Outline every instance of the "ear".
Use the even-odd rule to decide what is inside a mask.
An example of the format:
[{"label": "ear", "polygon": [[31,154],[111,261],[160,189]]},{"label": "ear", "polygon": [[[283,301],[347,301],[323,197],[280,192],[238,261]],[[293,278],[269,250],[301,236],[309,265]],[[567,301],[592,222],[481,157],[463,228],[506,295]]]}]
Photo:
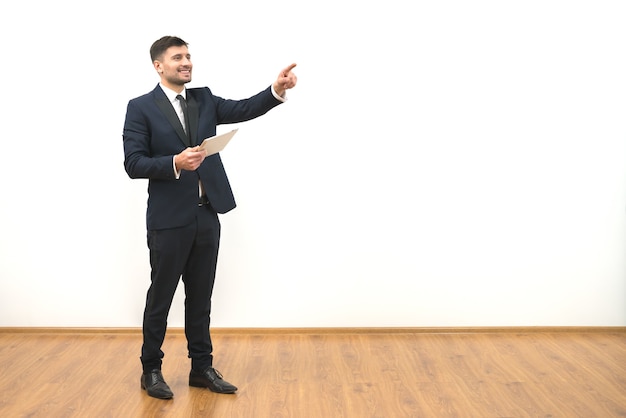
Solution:
[{"label": "ear", "polygon": [[163,71],[162,64],[160,61],[156,60],[153,63],[155,69],[160,75]]}]

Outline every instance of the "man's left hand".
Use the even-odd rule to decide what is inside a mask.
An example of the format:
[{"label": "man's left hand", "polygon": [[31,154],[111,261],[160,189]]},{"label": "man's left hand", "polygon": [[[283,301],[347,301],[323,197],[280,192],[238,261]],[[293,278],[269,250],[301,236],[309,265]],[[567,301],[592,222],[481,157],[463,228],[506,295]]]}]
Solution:
[{"label": "man's left hand", "polygon": [[279,75],[273,86],[275,91],[278,95],[282,97],[286,90],[293,88],[297,84],[297,79],[296,75],[292,72],[293,68],[297,66],[294,63],[282,70]]}]

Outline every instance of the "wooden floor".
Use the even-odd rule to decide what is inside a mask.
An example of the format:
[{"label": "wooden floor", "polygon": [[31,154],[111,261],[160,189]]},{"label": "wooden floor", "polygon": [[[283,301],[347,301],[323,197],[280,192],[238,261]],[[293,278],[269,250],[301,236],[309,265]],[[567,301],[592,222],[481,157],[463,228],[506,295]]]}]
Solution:
[{"label": "wooden floor", "polygon": [[166,417],[319,418],[488,417],[626,417],[626,329],[604,331],[535,332],[531,331],[475,332],[350,332],[252,333],[214,332],[215,367],[240,388],[236,395],[220,395],[187,385],[189,366],[184,335],[178,330],[168,332],[164,348],[166,355],[162,372],[175,394],[174,399],[166,401],[148,397],[139,385],[141,335],[137,332],[26,332],[0,331],[0,417],[15,417]]}]

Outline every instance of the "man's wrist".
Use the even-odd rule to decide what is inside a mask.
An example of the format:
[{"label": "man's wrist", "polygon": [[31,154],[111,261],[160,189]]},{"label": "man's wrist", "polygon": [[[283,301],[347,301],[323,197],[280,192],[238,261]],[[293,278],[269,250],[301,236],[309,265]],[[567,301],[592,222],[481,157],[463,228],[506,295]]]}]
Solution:
[{"label": "man's wrist", "polygon": [[282,102],[284,102],[287,100],[286,95],[286,91],[284,90],[283,89],[282,94],[279,94],[274,84],[272,84],[271,89],[272,94],[273,94],[276,99]]}]

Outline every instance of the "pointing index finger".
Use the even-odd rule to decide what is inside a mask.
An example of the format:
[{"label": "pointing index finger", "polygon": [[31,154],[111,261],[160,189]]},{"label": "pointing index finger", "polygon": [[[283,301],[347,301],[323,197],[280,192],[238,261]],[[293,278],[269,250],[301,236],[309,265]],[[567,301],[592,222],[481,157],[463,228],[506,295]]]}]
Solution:
[{"label": "pointing index finger", "polygon": [[295,63],[293,63],[282,71],[283,76],[286,76],[292,69],[296,67],[297,64]]}]

